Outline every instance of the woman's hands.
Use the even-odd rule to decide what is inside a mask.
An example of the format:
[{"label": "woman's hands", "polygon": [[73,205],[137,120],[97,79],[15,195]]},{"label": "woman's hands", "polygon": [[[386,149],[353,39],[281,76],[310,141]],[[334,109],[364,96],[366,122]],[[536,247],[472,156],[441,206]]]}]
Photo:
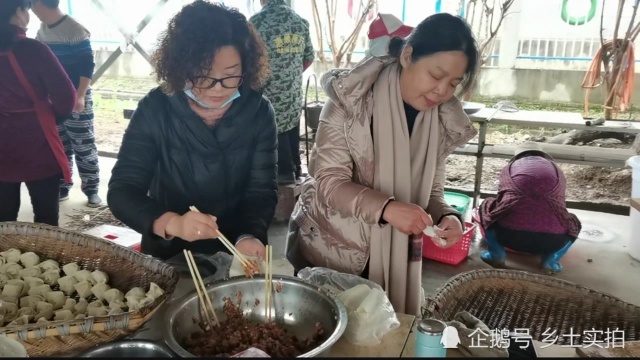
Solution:
[{"label": "woman's hands", "polygon": [[433,222],[430,216],[418,205],[396,201],[390,201],[385,209],[382,217],[386,222],[390,224],[401,232],[407,235],[417,234],[421,234],[427,226],[432,226]]},{"label": "woman's hands", "polygon": [[447,242],[447,247],[451,246],[455,244],[461,240],[463,235],[463,229],[462,225],[460,221],[457,216],[451,215],[446,215],[440,222],[435,230],[436,235]]},{"label": "woman's hands", "polygon": [[249,256],[256,256],[263,260],[265,259],[266,251],[265,245],[261,241],[256,238],[252,237],[248,237],[242,239],[237,242],[235,246],[238,251],[243,254]]},{"label": "woman's hands", "polygon": [[214,239],[218,237],[218,233],[217,218],[214,216],[192,211],[190,211],[181,216],[175,216],[170,219],[166,226],[166,234],[169,236],[174,236],[190,242],[199,240],[210,239]]}]

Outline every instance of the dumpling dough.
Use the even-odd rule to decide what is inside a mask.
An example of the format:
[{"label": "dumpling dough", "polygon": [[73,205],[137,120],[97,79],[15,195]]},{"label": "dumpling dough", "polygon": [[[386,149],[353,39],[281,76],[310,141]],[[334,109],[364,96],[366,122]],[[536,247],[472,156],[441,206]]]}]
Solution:
[{"label": "dumpling dough", "polygon": [[121,300],[120,301],[124,300],[124,295],[120,290],[113,288],[112,289],[106,290],[103,294],[103,299],[107,301],[109,303],[111,303],[117,300]]},{"label": "dumpling dough", "polygon": [[78,281],[87,281],[93,285],[95,285],[95,283],[93,277],[89,271],[87,270],[80,270],[72,274]]},{"label": "dumpling dough", "polygon": [[60,321],[73,320],[75,317],[73,313],[71,311],[67,310],[58,310],[60,311],[55,311],[54,316],[54,321]]},{"label": "dumpling dough", "polygon": [[7,283],[3,288],[1,295],[3,300],[6,301],[14,303],[18,300],[22,293],[23,287],[24,287],[24,283],[20,284],[11,284]]},{"label": "dumpling dough", "polygon": [[46,301],[52,304],[54,310],[58,310],[62,308],[65,304],[66,298],[67,298],[62,291],[54,291],[47,293],[45,297]]},{"label": "dumpling dough", "polygon": [[146,293],[146,297],[150,298],[154,300],[158,298],[164,294],[164,292],[158,285],[151,281],[150,286],[150,290]]},{"label": "dumpling dough", "polygon": [[69,263],[65,265],[64,265],[62,269],[65,275],[72,275],[78,271],[80,270],[80,266],[76,263]]},{"label": "dumpling dough", "polygon": [[92,295],[92,290],[91,292],[92,287],[90,283],[87,281],[81,281],[73,285],[78,294],[81,298],[87,298]]},{"label": "dumpling dough", "polygon": [[9,278],[6,274],[0,273],[0,287],[2,287],[6,284],[9,279]]},{"label": "dumpling dough", "polygon": [[104,305],[99,301],[95,301],[91,303],[90,303],[87,308],[87,315],[91,317],[97,317],[106,316],[108,313],[108,311]]},{"label": "dumpling dough", "polygon": [[61,291],[62,291],[69,296],[72,296],[76,291],[74,285],[78,283],[79,281],[74,277],[70,275],[65,276],[58,279],[58,283]]},{"label": "dumpling dough", "polygon": [[76,303],[76,300],[71,298],[67,298],[63,307],[63,310],[68,310],[72,312],[74,312]]},{"label": "dumpling dough", "polygon": [[22,254],[18,257],[23,266],[28,267],[33,267],[39,264],[40,263],[40,259],[38,255],[32,252],[27,252]]},{"label": "dumpling dough", "polygon": [[50,286],[45,284],[44,284],[29,289],[29,290],[28,294],[34,296],[42,296],[43,298],[47,295],[46,294],[52,291]]},{"label": "dumpling dough", "polygon": [[16,263],[8,263],[1,266],[0,267],[0,273],[4,274],[10,279],[19,279],[20,277],[20,272],[23,268],[22,266]]},{"label": "dumpling dough", "polygon": [[104,300],[104,293],[111,288],[110,287],[110,286],[104,283],[101,283],[94,285],[91,290],[91,292],[95,295],[98,300]]},{"label": "dumpling dough", "polygon": [[0,253],[0,254],[4,259],[6,263],[12,263],[17,264],[20,260],[21,251],[17,249],[13,248],[12,248],[5,251]]},{"label": "dumpling dough", "polygon": [[18,310],[19,312],[18,306],[14,303],[9,303],[5,302],[2,307],[4,312],[4,321],[5,323],[13,321],[17,316]]},{"label": "dumpling dough", "polygon": [[146,295],[145,290],[139,287],[135,287],[131,289],[124,295],[127,297],[127,298],[131,296],[132,297],[144,298]]},{"label": "dumpling dough", "polygon": [[27,325],[29,322],[29,317],[28,315],[24,315],[22,316],[17,318],[8,324],[7,326],[16,326]]},{"label": "dumpling dough", "polygon": [[107,274],[106,273],[99,270],[96,270],[91,273],[92,280],[93,279],[94,280],[94,284],[103,283],[108,283],[109,278]]},{"label": "dumpling dough", "polygon": [[60,274],[58,270],[47,270],[40,276],[44,281],[47,284],[52,286],[57,284],[58,279],[60,278]]},{"label": "dumpling dough", "polygon": [[20,306],[20,308],[28,308],[37,309],[37,304],[45,300],[45,298],[41,296],[37,296],[31,295],[30,296],[26,296],[21,298],[19,302]]},{"label": "dumpling dough", "polygon": [[29,290],[38,286],[44,285],[44,280],[38,277],[24,277],[23,280],[25,281],[25,285],[29,288]]},{"label": "dumpling dough", "polygon": [[19,309],[18,314],[18,318],[23,317],[21,316],[26,316],[28,317],[28,321],[31,321],[36,313],[36,312],[33,308],[27,307],[25,308],[23,308]]},{"label": "dumpling dough", "polygon": [[123,309],[120,307],[118,306],[114,306],[116,307],[111,307],[108,313],[108,315],[119,315],[124,313]]},{"label": "dumpling dough", "polygon": [[11,279],[7,281],[7,285],[13,285],[22,286],[22,290],[19,296],[24,296],[28,294],[29,288],[28,284],[23,280],[19,279]]},{"label": "dumpling dough", "polygon": [[126,309],[127,307],[126,303],[122,300],[119,300],[117,299],[109,302],[109,307],[111,308],[115,307],[119,307],[123,309]]},{"label": "dumpling dough", "polygon": [[35,266],[30,266],[32,267],[27,267],[19,271],[19,274],[21,278],[30,277],[36,277],[41,276],[42,272],[40,268]]},{"label": "dumpling dough", "polygon": [[42,318],[46,320],[50,320],[53,316],[54,314],[53,309],[53,305],[47,302],[41,301],[37,303],[36,308],[37,314],[33,318],[37,321]]},{"label": "dumpling dough", "polygon": [[137,311],[153,303],[154,299],[153,299],[146,297],[141,299],[137,298],[127,298],[127,304],[129,308],[130,311]]},{"label": "dumpling dough", "polygon": [[88,305],[89,304],[86,299],[82,298],[80,298],[80,299],[76,304],[74,307],[76,313],[79,314],[86,314]]},{"label": "dumpling dough", "polygon": [[37,265],[44,271],[53,270],[60,270],[60,266],[58,262],[54,260],[49,259],[44,261]]}]

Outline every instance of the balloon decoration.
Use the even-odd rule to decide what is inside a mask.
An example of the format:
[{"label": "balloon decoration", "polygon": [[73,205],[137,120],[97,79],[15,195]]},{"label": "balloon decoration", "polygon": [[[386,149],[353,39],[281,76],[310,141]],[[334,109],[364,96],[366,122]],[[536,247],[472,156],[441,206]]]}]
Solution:
[{"label": "balloon decoration", "polygon": [[561,13],[561,17],[563,21],[570,25],[583,25],[587,23],[593,19],[596,13],[597,5],[597,0],[580,0],[583,1],[590,1],[590,8],[588,14],[585,16],[580,17],[570,16],[567,9],[568,4],[569,0],[563,0]]}]

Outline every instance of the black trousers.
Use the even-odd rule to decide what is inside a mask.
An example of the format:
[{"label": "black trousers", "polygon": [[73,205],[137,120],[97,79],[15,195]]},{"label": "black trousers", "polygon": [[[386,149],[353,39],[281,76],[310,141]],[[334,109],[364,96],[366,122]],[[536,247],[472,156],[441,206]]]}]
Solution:
[{"label": "black trousers", "polygon": [[[34,213],[34,222],[38,223],[42,223],[54,226],[58,226],[59,214],[59,194],[61,173],[56,175],[35,181],[25,182],[30,195]],[[11,221],[17,221],[18,214],[20,207],[21,201],[20,197],[21,193],[21,182],[0,182],[0,222]]]},{"label": "black trousers", "polygon": [[288,131],[282,133],[278,135],[278,170],[279,174],[290,174],[295,172],[297,177],[301,176],[300,136],[299,134],[300,130],[300,125]]}]

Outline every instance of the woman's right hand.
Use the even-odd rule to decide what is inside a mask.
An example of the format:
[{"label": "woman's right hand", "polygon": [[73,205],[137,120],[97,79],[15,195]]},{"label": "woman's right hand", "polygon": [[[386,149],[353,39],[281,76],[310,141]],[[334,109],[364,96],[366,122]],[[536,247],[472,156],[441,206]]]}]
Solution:
[{"label": "woman's right hand", "polygon": [[422,233],[427,226],[432,226],[433,222],[430,216],[418,205],[396,201],[391,201],[386,207],[383,215],[383,219],[401,232],[407,235],[417,235]]},{"label": "woman's right hand", "polygon": [[174,236],[189,242],[207,239],[214,239],[218,237],[218,233],[217,218],[214,216],[192,211],[190,211],[181,216],[175,216],[168,221],[166,228],[166,233],[170,236]]}]

